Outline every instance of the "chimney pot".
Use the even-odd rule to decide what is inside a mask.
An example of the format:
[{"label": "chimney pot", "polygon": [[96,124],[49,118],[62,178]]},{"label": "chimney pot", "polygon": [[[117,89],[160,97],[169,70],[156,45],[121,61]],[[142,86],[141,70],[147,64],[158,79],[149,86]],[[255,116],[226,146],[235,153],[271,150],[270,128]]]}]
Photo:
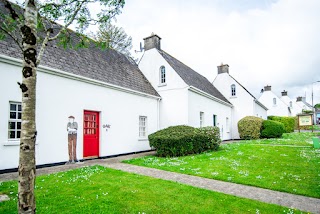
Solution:
[{"label": "chimney pot", "polygon": [[271,91],[271,86],[268,85],[264,87],[264,91]]},{"label": "chimney pot", "polygon": [[301,101],[300,102],[302,101],[302,97],[300,96],[298,97],[297,98],[297,102]]},{"label": "chimney pot", "polygon": [[229,65],[228,64],[224,64],[222,62],[220,66],[217,66],[218,70],[218,74],[227,73],[229,73]]},{"label": "chimney pot", "polygon": [[285,91],[281,92],[282,96],[287,96],[288,94],[288,92],[284,90]]},{"label": "chimney pot", "polygon": [[161,45],[160,41],[162,39],[157,35],[153,33],[152,32],[151,36],[147,37],[143,39],[144,41],[144,49],[145,51],[155,48],[159,50],[161,49]]}]

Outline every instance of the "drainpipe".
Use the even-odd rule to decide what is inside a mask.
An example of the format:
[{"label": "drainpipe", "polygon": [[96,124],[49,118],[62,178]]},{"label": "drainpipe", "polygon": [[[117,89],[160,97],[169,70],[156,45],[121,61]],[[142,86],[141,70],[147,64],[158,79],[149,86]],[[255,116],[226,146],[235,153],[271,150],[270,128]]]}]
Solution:
[{"label": "drainpipe", "polygon": [[158,98],[157,101],[157,131],[160,130],[160,104],[161,98]]},{"label": "drainpipe", "polygon": [[231,134],[230,138],[233,139],[234,139],[233,133],[234,125],[234,106],[232,106],[231,109],[231,119],[230,126],[231,124],[230,136]]}]

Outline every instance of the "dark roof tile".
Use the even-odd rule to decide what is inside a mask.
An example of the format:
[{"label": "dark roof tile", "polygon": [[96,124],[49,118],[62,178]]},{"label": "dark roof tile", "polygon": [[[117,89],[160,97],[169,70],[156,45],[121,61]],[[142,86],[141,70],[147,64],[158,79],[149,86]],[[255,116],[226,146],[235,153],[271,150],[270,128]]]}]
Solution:
[{"label": "dark roof tile", "polygon": [[[41,61],[40,64],[41,65],[60,70],[73,74],[104,82],[137,91],[156,96],[160,96],[141,72],[137,65],[129,60],[122,54],[114,50],[104,50],[94,47],[79,49],[65,49],[62,47],[57,46],[56,42],[51,42],[47,46]],[[8,37],[4,40],[0,41],[0,54],[6,55],[15,58],[22,59],[22,55],[20,50],[16,44]]]}]

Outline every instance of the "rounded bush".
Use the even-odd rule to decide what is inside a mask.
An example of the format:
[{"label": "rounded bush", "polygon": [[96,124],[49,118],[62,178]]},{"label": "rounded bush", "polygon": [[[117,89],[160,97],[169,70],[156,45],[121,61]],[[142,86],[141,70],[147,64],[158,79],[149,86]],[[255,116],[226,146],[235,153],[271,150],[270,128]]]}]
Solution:
[{"label": "rounded bush", "polygon": [[190,154],[195,154],[203,152],[209,150],[214,150],[218,148],[220,143],[219,130],[217,127],[208,128],[208,127],[199,129],[188,126],[172,126],[154,133],[148,136],[149,140],[150,146],[156,150],[157,156],[165,157],[182,156]]},{"label": "rounded bush", "polygon": [[270,120],[265,120],[264,122],[263,120],[261,135],[262,138],[277,138],[281,137],[284,132],[285,134],[285,127],[281,122]]},{"label": "rounded bush", "polygon": [[247,116],[238,121],[238,128],[239,134],[241,139],[259,139],[261,131],[263,119],[261,118],[256,117],[252,116]]},{"label": "rounded bush", "polygon": [[295,126],[295,117],[288,117],[282,116],[284,117],[278,116],[268,116],[268,120],[271,120],[281,122],[285,127],[285,133],[289,133],[294,132]]}]

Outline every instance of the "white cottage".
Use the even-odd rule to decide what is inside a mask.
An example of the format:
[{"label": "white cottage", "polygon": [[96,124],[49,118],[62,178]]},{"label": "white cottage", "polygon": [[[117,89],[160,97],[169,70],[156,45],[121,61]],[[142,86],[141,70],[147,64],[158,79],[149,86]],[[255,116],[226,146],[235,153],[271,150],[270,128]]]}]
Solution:
[{"label": "white cottage", "polygon": [[221,64],[218,68],[218,74],[214,80],[213,85],[233,104],[232,119],[232,138],[236,139],[240,138],[237,125],[239,120],[246,116],[254,116],[262,118],[267,120],[267,107],[261,103],[241,84],[233,77],[229,73],[229,65],[225,64]]},{"label": "white cottage", "polygon": [[259,101],[269,109],[267,113],[269,117],[270,116],[292,116],[291,110],[289,106],[282,100],[273,92],[272,93],[271,86],[266,85],[268,86],[265,86],[261,96],[260,95]]},{"label": "white cottage", "polygon": [[221,139],[227,140],[232,138],[231,128],[232,116],[232,104],[204,77],[180,61],[161,49],[160,37],[154,34],[144,39],[144,53],[139,63],[139,68],[144,74],[162,98],[160,105],[160,129],[175,125],[189,125],[194,127],[213,126],[219,126],[221,133]]},{"label": "white cottage", "polygon": [[310,104],[306,102],[306,97],[299,96],[298,98],[297,96],[296,103],[300,108],[299,110],[300,110],[299,114],[300,113],[304,110],[310,111],[314,111],[313,110],[312,104],[311,106]]},{"label": "white cottage", "polygon": [[281,92],[281,96],[280,99],[289,107],[290,113],[289,111],[290,115],[291,116],[295,116],[300,113],[302,113],[302,110],[303,108],[299,106],[299,104],[293,99],[292,99],[288,96],[288,92],[284,90],[285,91]]},{"label": "white cottage", "polygon": [[[69,116],[73,116],[78,124],[76,153],[78,159],[97,158],[150,150],[147,135],[159,130],[160,96],[141,72],[136,64],[130,61],[123,55],[113,50],[107,50],[103,51],[94,47],[86,49],[64,49],[53,42],[48,45],[41,64],[38,68],[36,116],[37,125],[36,160],[36,165],[57,164],[62,164],[68,161],[68,138],[67,125]],[[0,161],[0,171],[17,168],[18,164],[21,122],[21,92],[16,82],[21,82],[22,56],[19,49],[11,39],[0,41],[0,89],[1,93],[0,100]]]}]

